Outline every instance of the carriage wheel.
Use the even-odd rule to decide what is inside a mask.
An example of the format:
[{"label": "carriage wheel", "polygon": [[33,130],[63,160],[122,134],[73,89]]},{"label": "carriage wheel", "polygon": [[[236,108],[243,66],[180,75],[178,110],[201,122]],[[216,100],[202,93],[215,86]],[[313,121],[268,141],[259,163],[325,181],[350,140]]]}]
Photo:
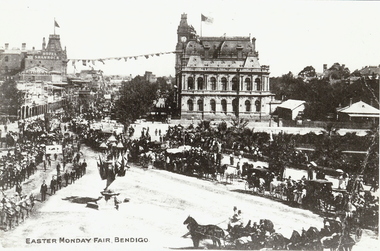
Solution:
[{"label": "carriage wheel", "polygon": [[354,235],[355,242],[359,242],[361,239],[363,230],[362,232],[362,229],[359,227],[358,226],[355,230],[355,237]]}]

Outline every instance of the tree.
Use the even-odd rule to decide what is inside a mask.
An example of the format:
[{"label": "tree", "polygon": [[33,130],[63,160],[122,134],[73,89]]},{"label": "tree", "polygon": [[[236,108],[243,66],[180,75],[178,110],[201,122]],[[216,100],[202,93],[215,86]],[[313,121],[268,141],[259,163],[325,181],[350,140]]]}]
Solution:
[{"label": "tree", "polygon": [[144,115],[146,115],[151,109],[153,105],[153,101],[157,99],[157,91],[158,89],[157,84],[152,84],[145,80],[144,77],[136,76],[134,79],[128,82],[122,82],[121,96],[119,100],[117,101],[115,106],[116,110],[116,115],[122,123],[127,123],[132,122]]},{"label": "tree", "polygon": [[336,80],[341,79],[347,79],[350,75],[350,70],[346,67],[343,65],[338,64],[340,63],[335,63],[328,69],[328,73],[325,77]]},{"label": "tree", "polygon": [[1,85],[0,90],[0,109],[1,114],[7,115],[10,116],[17,116],[17,112],[21,107],[24,101],[23,95],[22,91],[18,90],[16,82],[13,80],[7,80]]},{"label": "tree", "polygon": [[302,77],[316,77],[316,72],[314,67],[312,66],[308,66],[304,68],[298,75]]}]

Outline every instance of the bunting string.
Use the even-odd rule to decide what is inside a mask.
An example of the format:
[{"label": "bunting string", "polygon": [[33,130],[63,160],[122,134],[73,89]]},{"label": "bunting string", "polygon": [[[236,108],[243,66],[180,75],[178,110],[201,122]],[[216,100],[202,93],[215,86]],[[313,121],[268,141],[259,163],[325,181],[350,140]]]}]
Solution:
[{"label": "bunting string", "polygon": [[167,52],[155,53],[140,55],[133,56],[119,57],[97,58],[99,59],[68,59],[67,63],[71,61],[75,69],[76,67],[76,63],[80,63],[85,66],[92,64],[94,67],[97,61],[98,62],[99,62],[103,64],[103,66],[106,62],[107,61],[112,60],[116,60],[118,61],[122,59],[126,62],[131,59],[133,59],[138,60],[138,59],[143,57],[147,59],[151,57],[165,55],[163,54],[168,54],[177,53],[174,51],[170,51],[172,52]]}]

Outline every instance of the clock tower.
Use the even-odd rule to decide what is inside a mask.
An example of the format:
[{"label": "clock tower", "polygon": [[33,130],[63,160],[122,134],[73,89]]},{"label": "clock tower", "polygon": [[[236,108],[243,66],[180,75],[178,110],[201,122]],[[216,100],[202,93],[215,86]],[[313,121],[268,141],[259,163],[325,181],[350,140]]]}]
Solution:
[{"label": "clock tower", "polygon": [[176,65],[175,63],[176,73],[180,72],[181,66],[181,60],[187,44],[190,39],[194,39],[196,36],[196,32],[192,25],[188,25],[187,20],[187,13],[186,15],[185,13],[181,15],[181,20],[179,25],[177,29],[177,35],[176,56]]}]

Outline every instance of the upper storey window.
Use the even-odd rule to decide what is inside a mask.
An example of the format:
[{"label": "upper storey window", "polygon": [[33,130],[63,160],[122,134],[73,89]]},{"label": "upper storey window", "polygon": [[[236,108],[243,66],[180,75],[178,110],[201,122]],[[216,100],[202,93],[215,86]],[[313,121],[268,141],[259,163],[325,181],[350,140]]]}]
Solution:
[{"label": "upper storey window", "polygon": [[9,57],[7,56],[5,56],[5,62],[8,62],[9,61]]},{"label": "upper storey window", "polygon": [[188,80],[188,88],[189,90],[194,89],[194,79],[191,77],[189,77]]},{"label": "upper storey window", "polygon": [[216,90],[216,78],[215,77],[211,77],[210,81],[211,83],[211,90]]},{"label": "upper storey window", "polygon": [[222,79],[222,91],[227,91],[227,80],[224,76]]},{"label": "upper storey window", "polygon": [[227,89],[227,80],[224,76],[221,80],[222,88],[223,91],[226,91]]},{"label": "upper storey window", "polygon": [[197,80],[198,90],[202,90],[203,88],[203,78],[201,77],[200,76]]},{"label": "upper storey window", "polygon": [[262,87],[261,86],[261,80],[258,78],[255,79],[256,86],[257,88],[256,89],[257,91],[261,91]]},{"label": "upper storey window", "polygon": [[246,89],[247,91],[251,91],[252,90],[252,86],[251,81],[249,78],[246,78],[245,81]]},{"label": "upper storey window", "polygon": [[235,76],[232,80],[232,89],[233,91],[237,91],[238,89],[238,83],[239,85],[238,80],[238,78],[236,77]]}]

